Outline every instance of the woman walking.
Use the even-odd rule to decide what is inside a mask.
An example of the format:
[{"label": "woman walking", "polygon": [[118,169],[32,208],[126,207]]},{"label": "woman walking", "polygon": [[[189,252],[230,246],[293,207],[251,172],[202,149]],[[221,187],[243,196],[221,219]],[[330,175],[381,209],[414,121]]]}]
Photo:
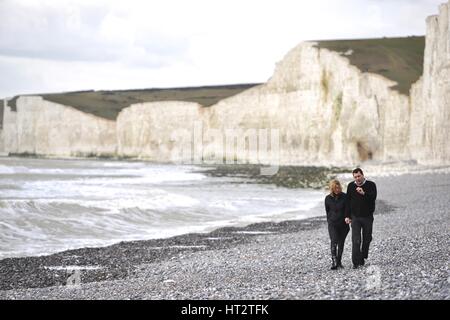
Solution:
[{"label": "woman walking", "polygon": [[331,242],[332,270],[339,268],[343,268],[341,261],[344,248],[345,240],[350,228],[345,219],[346,194],[342,190],[342,186],[338,180],[332,180],[329,184],[330,194],[327,195],[325,199],[325,206],[327,218],[329,235]]}]

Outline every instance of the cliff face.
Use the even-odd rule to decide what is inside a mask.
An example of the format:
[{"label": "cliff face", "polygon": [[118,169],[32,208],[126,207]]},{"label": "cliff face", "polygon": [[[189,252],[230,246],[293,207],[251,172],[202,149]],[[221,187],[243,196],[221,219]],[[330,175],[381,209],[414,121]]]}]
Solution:
[{"label": "cliff face", "polygon": [[167,101],[169,102],[152,102],[132,105],[132,106],[121,111],[117,119],[117,134],[118,156],[123,157],[134,157],[156,161],[167,162],[180,162],[184,161],[189,162],[194,153],[190,150],[192,138],[191,135],[196,121],[201,123],[202,109],[208,110],[197,103],[187,102]]},{"label": "cliff face", "polygon": [[116,125],[114,121],[107,120],[84,113],[70,107],[46,101],[37,96],[22,96],[17,100],[16,111],[12,111],[10,107],[4,108],[2,133],[4,142],[4,152],[11,154],[34,154],[38,155],[72,157],[101,156],[112,156],[116,154]]},{"label": "cliff face", "polygon": [[[223,162],[225,156],[229,160],[237,159],[242,162],[314,165],[352,165],[368,160],[383,162],[390,161],[415,160],[421,163],[450,164],[449,124],[450,120],[450,66],[449,3],[441,5],[439,16],[428,17],[423,77],[412,86],[409,96],[392,89],[397,83],[375,73],[364,72],[350,63],[347,55],[318,46],[313,42],[305,42],[292,49],[276,67],[274,74],[268,82],[224,99],[207,108],[195,102],[170,101],[138,103],[122,110],[115,121],[99,118],[63,105],[46,101],[39,97],[22,97],[18,99],[16,113],[7,106],[4,111],[3,129],[0,133],[1,145],[5,153],[30,153],[58,156],[81,156],[85,155],[134,157],[164,162]],[[228,143],[238,140],[236,149]]]},{"label": "cliff face", "polygon": [[410,158],[407,146],[408,132],[408,121],[404,116],[408,111],[408,98],[388,88],[396,84],[376,74],[363,73],[339,54],[325,49],[316,48],[314,43],[303,43],[291,51],[277,66],[274,75],[266,84],[220,102],[212,109],[209,122],[211,126],[226,127],[279,129],[280,143],[280,164],[348,164],[371,159],[382,160]]},{"label": "cliff face", "polygon": [[450,146],[449,142],[450,134],[450,18],[449,14],[450,8],[450,1],[446,4],[442,4],[439,9],[439,15],[427,17],[427,29],[426,44],[424,60],[424,72],[421,80],[416,83],[411,93],[411,97],[410,146],[412,157],[422,162],[434,164],[446,163],[450,163]]}]

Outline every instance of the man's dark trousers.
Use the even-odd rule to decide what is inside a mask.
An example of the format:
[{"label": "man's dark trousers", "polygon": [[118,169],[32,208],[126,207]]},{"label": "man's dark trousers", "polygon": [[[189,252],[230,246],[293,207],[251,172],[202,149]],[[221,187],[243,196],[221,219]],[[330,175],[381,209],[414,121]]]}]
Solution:
[{"label": "man's dark trousers", "polygon": [[364,263],[364,259],[368,257],[368,254],[370,243],[372,240],[372,228],[374,219],[372,215],[367,217],[352,217],[352,223],[352,259],[353,265],[361,265]]}]

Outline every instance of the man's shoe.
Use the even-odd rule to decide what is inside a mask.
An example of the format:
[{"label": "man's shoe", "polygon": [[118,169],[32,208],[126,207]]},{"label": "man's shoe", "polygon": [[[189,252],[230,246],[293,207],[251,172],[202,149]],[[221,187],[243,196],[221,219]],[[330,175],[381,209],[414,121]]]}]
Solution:
[{"label": "man's shoe", "polygon": [[337,263],[337,268],[344,268],[340,260],[338,260]]},{"label": "man's shoe", "polygon": [[364,257],[361,261],[360,265],[363,266],[364,266],[365,262],[365,261]]},{"label": "man's shoe", "polygon": [[353,269],[358,269],[359,265],[353,265]]}]

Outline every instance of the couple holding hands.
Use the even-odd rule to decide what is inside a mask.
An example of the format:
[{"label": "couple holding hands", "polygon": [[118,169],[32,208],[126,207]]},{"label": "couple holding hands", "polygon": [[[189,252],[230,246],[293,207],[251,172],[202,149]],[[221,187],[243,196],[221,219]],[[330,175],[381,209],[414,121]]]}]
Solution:
[{"label": "couple holding hands", "polygon": [[350,230],[350,224],[352,231],[352,261],[354,269],[364,265],[366,259],[368,258],[369,246],[372,239],[373,214],[375,210],[375,202],[377,195],[376,183],[365,179],[362,169],[357,168],[352,171],[354,181],[348,184],[346,193],[343,192],[341,184],[338,180],[332,180],[329,185],[330,189],[330,193],[325,197],[325,206],[327,218],[329,235],[331,242],[332,270],[343,268],[341,261],[346,237]]}]

